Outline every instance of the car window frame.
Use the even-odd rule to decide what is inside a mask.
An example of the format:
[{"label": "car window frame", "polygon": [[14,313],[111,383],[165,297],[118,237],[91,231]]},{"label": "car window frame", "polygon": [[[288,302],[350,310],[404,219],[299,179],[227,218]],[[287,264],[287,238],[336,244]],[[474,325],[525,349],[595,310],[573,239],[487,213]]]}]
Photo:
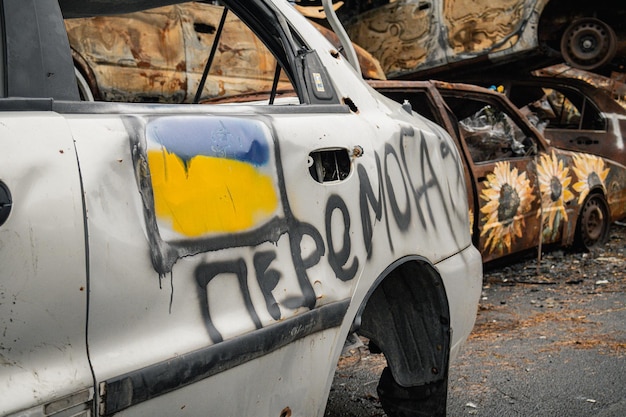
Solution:
[{"label": "car window frame", "polygon": [[[524,135],[532,139],[536,147],[533,157],[547,150],[548,146],[544,139],[530,124],[527,119],[522,116],[513,104],[508,105],[508,100],[504,100],[499,96],[483,92],[474,92],[467,90],[452,90],[439,88],[438,92],[443,102],[447,104],[446,97],[453,97],[464,100],[470,100],[495,106],[506,113],[509,117],[522,131]],[[518,159],[520,156],[513,156],[494,160],[478,161],[474,161],[469,150],[466,138],[459,127],[456,131],[459,136],[459,141],[468,162],[472,167],[471,172],[474,167],[493,163],[497,160],[505,160]],[[458,119],[455,113],[450,109],[449,117],[453,116]],[[460,120],[451,120],[451,123],[459,124]]]},{"label": "car window frame", "polygon": [[[603,112],[592,98],[590,98],[586,92],[581,89],[559,83],[535,81],[533,80],[528,82],[513,82],[509,88],[514,89],[526,88],[530,87],[543,90],[550,89],[560,94],[572,104],[580,114],[580,121],[577,127],[566,127],[562,125],[554,126],[548,123],[544,129],[552,130],[579,131],[606,132],[609,124]],[[602,122],[603,128],[587,128],[585,121],[589,111],[593,111],[594,116],[598,117],[598,123]],[[571,100],[572,94],[583,101],[580,105]],[[593,110],[588,110],[590,105]],[[515,93],[508,92],[507,95]]]},{"label": "car window frame", "polygon": [[[556,85],[558,86],[548,86],[548,87],[564,96],[570,103],[575,106],[580,114],[580,121],[577,128],[568,129],[568,130],[587,131],[607,131],[607,121],[602,112],[598,108],[596,104],[585,94],[582,91],[565,86]],[[571,96],[577,96],[582,99],[580,107],[572,100]],[[602,128],[598,128],[594,126],[588,126],[588,124],[593,124],[600,123],[601,120]],[[593,111],[592,118],[596,117],[598,121],[589,120],[589,113]],[[546,128],[550,128],[549,124]]]},{"label": "car window frame", "polygon": [[[318,55],[292,25],[273,4],[255,1],[239,2],[231,0],[221,2],[242,21],[266,46],[286,73],[292,84],[300,101],[300,105],[307,104],[341,104],[324,66],[321,62]],[[316,80],[311,77],[312,73],[317,73],[327,90],[326,97],[322,97],[317,93]],[[278,54],[278,50],[284,53]]]}]

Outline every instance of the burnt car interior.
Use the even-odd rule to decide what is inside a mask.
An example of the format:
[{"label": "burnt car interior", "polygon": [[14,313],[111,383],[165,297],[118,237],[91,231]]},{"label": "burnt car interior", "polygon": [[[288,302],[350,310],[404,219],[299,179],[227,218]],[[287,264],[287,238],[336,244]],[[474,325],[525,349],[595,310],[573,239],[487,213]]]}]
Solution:
[{"label": "burnt car interior", "polygon": [[[500,159],[531,156],[537,154],[537,145],[507,113],[499,107],[498,103],[491,103],[465,96],[444,95],[446,111],[459,140],[464,141],[474,163],[488,162]],[[444,123],[437,114],[425,91],[413,90],[409,91],[385,91],[385,95],[399,102],[408,97],[414,111],[445,128]]]},{"label": "burnt car interior", "polygon": [[510,116],[496,103],[489,103],[481,100],[454,96],[448,96],[444,98],[448,106],[456,116],[460,130],[473,161],[476,163],[492,161],[499,159],[530,156],[536,154],[537,146],[534,142]]},{"label": "burnt car interior", "polygon": [[596,130],[606,130],[606,122],[595,105],[579,93],[572,90],[562,89],[558,90],[544,87],[527,85],[515,85],[510,88],[508,95],[511,101],[522,110],[528,112],[532,121],[539,126],[561,129]]},{"label": "burnt car interior", "polygon": [[[194,95],[193,104],[199,104],[203,91],[205,87],[207,78],[210,72],[217,51],[220,44],[221,38],[226,20],[229,11],[229,7],[224,7],[221,16],[219,25],[215,31],[214,36],[209,55],[207,58],[202,75],[201,79]],[[279,83],[282,71],[283,71],[279,61],[276,60],[272,85],[268,100],[268,104],[274,104],[278,91]],[[204,99],[202,103],[208,103],[212,101],[211,99]],[[293,89],[287,91],[293,92]]]},{"label": "burnt car interior", "polygon": [[[339,100],[317,55],[309,53],[310,49],[304,39],[277,13],[261,2],[219,2],[207,1],[185,2],[172,0],[120,2],[120,9],[103,8],[96,2],[78,2],[71,0],[60,0],[70,41],[79,84],[82,88],[81,97],[99,101],[212,104],[239,102],[256,102],[260,104],[277,104],[277,97],[287,97],[286,104],[338,104]],[[116,39],[115,48],[106,51],[107,40],[98,33],[105,33],[112,39]],[[169,36],[166,31],[176,31]]]}]

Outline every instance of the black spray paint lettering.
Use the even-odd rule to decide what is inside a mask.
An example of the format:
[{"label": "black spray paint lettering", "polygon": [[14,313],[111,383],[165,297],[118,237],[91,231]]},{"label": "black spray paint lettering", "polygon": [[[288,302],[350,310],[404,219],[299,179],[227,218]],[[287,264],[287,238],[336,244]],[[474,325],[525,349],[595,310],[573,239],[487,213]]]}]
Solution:
[{"label": "black spray paint lettering", "polygon": [[[200,264],[197,268],[195,274],[199,295],[201,312],[204,318],[208,332],[212,340],[216,343],[223,341],[223,336],[214,324],[210,312],[208,292],[208,285],[213,279],[222,274],[233,274],[237,276],[241,298],[248,314],[257,329],[263,328],[261,322],[251,299],[248,281],[249,270],[253,269],[258,284],[264,298],[266,308],[271,317],[275,320],[279,320],[281,316],[280,309],[276,300],[272,293],[280,281],[281,275],[280,271],[272,267],[277,257],[276,251],[264,251],[256,252],[253,257],[254,268],[248,268],[245,259],[241,258],[228,261],[222,261]],[[315,308],[316,297],[307,270],[318,264],[325,252],[325,248],[322,236],[312,225],[293,221],[293,226],[288,233],[292,263],[300,289],[301,296],[282,301],[286,308],[295,309],[300,307]],[[314,248],[307,257],[303,258],[301,246],[302,241],[305,237],[311,238],[314,243]],[[224,294],[225,298],[231,294]]]},{"label": "black spray paint lettering", "polygon": [[[418,217],[421,225],[425,230],[431,228],[436,229],[438,225],[432,209],[434,199],[439,199],[444,202],[445,215],[447,220],[446,225],[451,225],[453,214],[459,219],[467,213],[453,213],[454,209],[446,204],[446,192],[451,193],[449,188],[445,190],[439,180],[442,175],[447,179],[450,173],[442,173],[433,162],[427,146],[427,140],[422,132],[416,138],[413,131],[403,130],[399,144],[400,156],[395,148],[388,143],[385,147],[385,165],[381,171],[380,166],[380,161],[377,154],[376,159],[378,171],[378,181],[380,187],[376,196],[367,171],[359,165],[357,169],[360,185],[360,199],[361,221],[363,230],[364,244],[370,259],[373,248],[372,238],[373,234],[372,218],[370,214],[370,206],[378,222],[384,214],[389,248],[394,253],[394,249],[389,220],[388,205],[396,225],[401,232],[409,231],[412,213],[409,195],[412,195]],[[404,145],[407,140],[413,140],[419,141],[419,162],[411,162],[407,160]],[[445,140],[439,138],[440,142],[439,148],[441,159],[454,158],[454,154]],[[396,189],[405,195],[406,206],[401,208],[397,198]],[[457,180],[463,182],[463,177],[459,167],[458,161],[454,161]],[[390,160],[395,168],[399,172],[402,178],[392,178]],[[428,223],[426,217],[425,210],[428,214]],[[385,179],[383,184],[381,176]],[[458,231],[460,236],[463,231]]]},{"label": "black spray paint lettering", "polygon": [[223,341],[222,336],[213,323],[210,313],[207,290],[207,287],[214,278],[221,274],[235,274],[238,280],[239,286],[243,300],[249,315],[258,330],[262,327],[260,320],[253,306],[251,301],[247,278],[247,266],[243,259],[218,262],[200,265],[196,271],[196,279],[199,286],[204,291],[200,291],[201,308],[207,329],[212,340],[216,343]]},{"label": "black spray paint lettering", "polygon": [[271,291],[276,288],[281,277],[280,271],[273,269],[269,269],[270,264],[277,258],[275,252],[267,251],[254,254],[253,261],[258,282],[264,297],[267,309],[271,316],[275,320],[279,320],[281,315],[279,306]]},{"label": "black spray paint lettering", "polygon": [[[327,242],[329,250],[329,263],[338,278],[342,281],[348,281],[354,278],[358,270],[359,261],[357,257],[354,258],[350,267],[344,269],[344,265],[348,262],[349,257],[351,253],[350,224],[350,215],[347,207],[344,201],[339,195],[334,194],[329,197],[326,208],[325,218]],[[343,226],[342,246],[340,250],[335,250],[333,236],[332,222],[333,212],[339,211],[342,216]]]},{"label": "black spray paint lettering", "polygon": [[[402,169],[398,156],[395,150],[390,144],[386,144],[385,149],[385,181],[388,198],[394,218],[399,229],[403,231],[409,228],[411,218],[411,208],[407,183],[408,171],[406,166]],[[393,181],[389,173],[390,167],[390,162],[393,162],[398,168],[401,174],[401,184],[396,184],[396,186],[401,185],[405,196],[406,206],[403,211],[399,206]]]},{"label": "black spray paint lettering", "polygon": [[[431,199],[437,198],[443,201],[449,201],[443,193],[452,191],[444,188],[438,179],[441,174],[433,163],[427,147],[427,139],[422,135],[415,137],[412,132],[402,131],[397,147],[385,144],[383,164],[379,155],[375,154],[378,187],[373,187],[367,170],[361,165],[356,166],[360,188],[359,205],[360,223],[364,239],[363,244],[369,260],[373,251],[374,222],[384,219],[389,249],[394,252],[390,218],[401,232],[412,232],[411,221],[414,209],[423,228],[438,228],[431,206]],[[299,297],[281,301],[285,307],[293,309],[303,307],[315,309],[316,297],[307,271],[320,263],[328,246],[327,261],[338,279],[345,282],[354,279],[359,269],[360,261],[355,252],[351,237],[352,217],[348,205],[339,194],[331,194],[326,202],[325,213],[325,237],[311,224],[300,222],[288,213],[283,231],[288,237],[293,269],[301,293]],[[196,272],[202,311],[210,337],[216,343],[223,341],[223,336],[215,326],[210,313],[208,286],[213,279],[221,274],[233,274],[237,277],[241,299],[250,318],[257,330],[263,327],[258,314],[251,300],[248,275],[253,273],[262,294],[268,314],[275,320],[281,319],[280,307],[272,292],[278,285],[286,271],[277,259],[277,251],[264,250],[253,254],[253,264],[250,268],[242,258],[199,265]],[[404,151],[406,140],[418,140],[419,161],[409,162]],[[443,159],[455,156],[442,140],[439,150]],[[305,238],[314,241],[313,249],[303,255],[302,243]],[[453,209],[444,205],[449,220]],[[341,227],[338,221],[332,222],[336,215],[341,222]],[[253,248],[259,245],[248,246]]]}]

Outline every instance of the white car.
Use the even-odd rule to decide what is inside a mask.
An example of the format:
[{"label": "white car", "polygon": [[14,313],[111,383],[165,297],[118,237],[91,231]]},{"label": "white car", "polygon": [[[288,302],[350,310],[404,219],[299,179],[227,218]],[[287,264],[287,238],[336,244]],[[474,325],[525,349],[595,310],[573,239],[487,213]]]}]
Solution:
[{"label": "white car", "polygon": [[277,60],[276,80],[285,73],[292,87],[292,94],[253,94],[254,101],[220,104],[147,104],[80,101],[63,18],[132,11],[175,2],[151,0],[2,0],[0,111],[0,416],[322,416],[338,359],[348,336],[359,333],[381,349],[389,363],[378,388],[382,404],[390,417],[419,411],[445,416],[448,367],[473,327],[482,281],[481,257],[471,242],[466,191],[460,157],[448,133],[410,110],[381,96],[363,82],[357,72],[291,4],[283,0],[224,1],[228,15],[233,12],[255,33]]}]

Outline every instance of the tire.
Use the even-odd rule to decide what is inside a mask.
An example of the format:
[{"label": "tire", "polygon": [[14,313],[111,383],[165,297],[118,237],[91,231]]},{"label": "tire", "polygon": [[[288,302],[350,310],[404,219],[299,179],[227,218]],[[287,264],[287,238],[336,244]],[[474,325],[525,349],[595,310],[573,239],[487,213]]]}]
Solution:
[{"label": "tire", "polygon": [[610,216],[608,204],[601,194],[591,194],[585,201],[580,212],[576,232],[576,246],[582,250],[589,250],[606,242],[609,236],[610,220]]},{"label": "tire", "polygon": [[614,31],[609,25],[598,19],[592,18],[583,18],[575,21],[569,26],[565,30],[561,39],[560,49],[564,60],[571,66],[583,70],[592,71],[601,67],[609,63],[615,56],[617,49],[617,38]]},{"label": "tire", "polygon": [[389,368],[387,366],[383,371],[377,389],[378,395],[383,409],[388,417],[446,417],[447,390],[447,376],[443,380],[422,386],[405,388],[399,385],[394,379]]},{"label": "tire", "polygon": [[94,95],[88,82],[79,69],[75,67],[75,75],[77,82],[80,98],[83,101],[95,101]]}]

